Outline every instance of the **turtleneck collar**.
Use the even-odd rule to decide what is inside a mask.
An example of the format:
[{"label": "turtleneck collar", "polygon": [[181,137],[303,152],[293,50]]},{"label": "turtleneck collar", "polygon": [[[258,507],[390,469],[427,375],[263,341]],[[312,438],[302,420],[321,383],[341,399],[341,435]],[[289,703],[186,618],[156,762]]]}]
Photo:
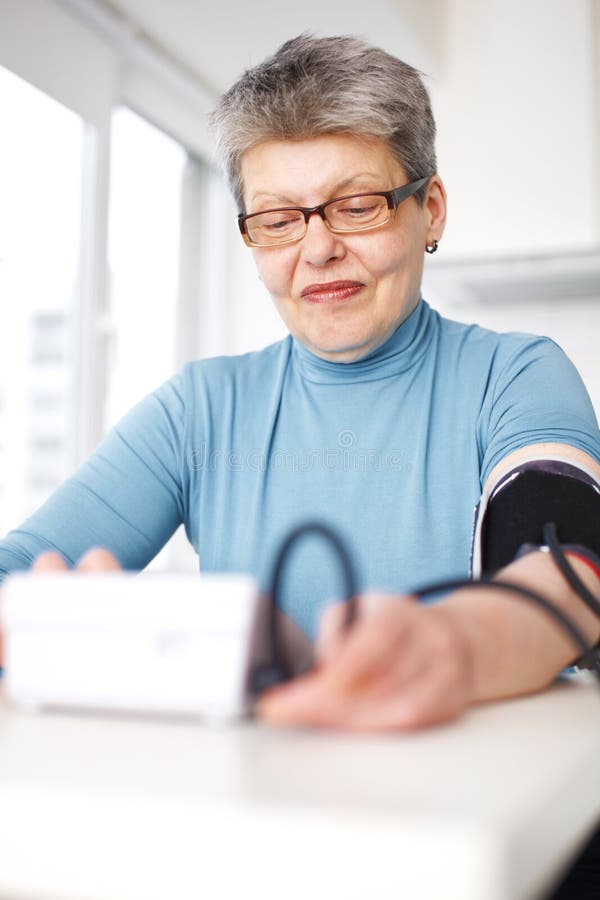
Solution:
[{"label": "turtleneck collar", "polygon": [[435,315],[427,303],[421,297],[414,310],[397,328],[385,342],[362,359],[349,363],[341,363],[325,360],[315,355],[299,341],[293,338],[293,359],[301,375],[309,381],[325,384],[343,383],[354,383],[384,379],[401,373],[409,369],[420,359],[428,345],[432,335]]}]

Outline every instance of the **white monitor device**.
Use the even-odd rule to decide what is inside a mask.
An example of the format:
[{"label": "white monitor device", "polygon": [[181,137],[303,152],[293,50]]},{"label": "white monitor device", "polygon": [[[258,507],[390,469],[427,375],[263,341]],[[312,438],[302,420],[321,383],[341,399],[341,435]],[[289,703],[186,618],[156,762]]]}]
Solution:
[{"label": "white monitor device", "polygon": [[251,576],[224,574],[178,575],[119,573],[86,574],[50,573],[36,575],[18,574],[10,576],[3,586],[2,617],[5,640],[5,688],[15,703],[31,708],[62,708],[190,716],[213,721],[226,721],[246,715],[251,705],[249,678],[257,642],[258,590]]}]

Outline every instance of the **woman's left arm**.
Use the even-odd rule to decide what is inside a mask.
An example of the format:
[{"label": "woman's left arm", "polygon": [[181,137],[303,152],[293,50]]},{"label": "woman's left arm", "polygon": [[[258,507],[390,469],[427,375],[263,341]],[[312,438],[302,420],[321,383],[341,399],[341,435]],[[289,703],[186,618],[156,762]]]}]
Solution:
[{"label": "woman's left arm", "polygon": [[[259,714],[272,723],[317,725],[362,730],[399,730],[426,727],[455,717],[472,704],[541,690],[551,684],[558,673],[580,655],[570,639],[544,611],[519,598],[484,587],[451,593],[443,602],[422,606],[409,597],[362,597],[360,619],[346,636],[339,628],[344,610],[333,606],[323,620],[318,666],[309,674],[264,696],[259,704]],[[593,645],[600,639],[600,622],[568,585],[548,554],[537,552],[516,560],[497,573],[496,579],[516,582],[542,593],[571,618]],[[564,444],[528,446],[508,455],[490,474],[488,481],[494,483],[505,472],[540,453],[556,453],[592,471],[600,482],[600,467],[588,454]],[[600,580],[585,563],[571,556],[570,563],[591,592],[600,599]]]}]

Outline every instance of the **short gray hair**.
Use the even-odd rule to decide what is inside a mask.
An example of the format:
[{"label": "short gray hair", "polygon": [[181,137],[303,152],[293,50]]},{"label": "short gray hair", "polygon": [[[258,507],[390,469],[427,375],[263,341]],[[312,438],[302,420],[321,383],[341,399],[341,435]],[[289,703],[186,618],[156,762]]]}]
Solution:
[{"label": "short gray hair", "polygon": [[[415,68],[382,50],[352,36],[339,36],[319,38],[303,34],[283,44],[274,54],[259,65],[246,71],[223,96],[211,116],[211,125],[215,134],[217,154],[224,168],[238,208],[243,211],[243,187],[240,162],[243,152],[266,140],[300,140],[324,134],[341,133],[373,136],[387,140],[390,149],[411,181],[436,173],[435,124],[428,94],[419,72]],[[426,190],[422,188],[415,196],[422,204]]]}]

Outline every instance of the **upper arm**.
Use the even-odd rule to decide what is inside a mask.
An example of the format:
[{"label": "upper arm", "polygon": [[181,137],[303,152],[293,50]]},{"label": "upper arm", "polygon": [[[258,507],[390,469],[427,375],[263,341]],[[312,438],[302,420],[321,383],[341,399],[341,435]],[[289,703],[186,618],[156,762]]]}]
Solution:
[{"label": "upper arm", "polygon": [[[546,339],[522,339],[506,354],[500,369],[490,381],[488,406],[481,423],[482,461],[480,472],[482,488],[474,529],[472,564],[477,575],[485,564],[491,566],[489,520],[485,528],[488,548],[484,551],[483,524],[488,516],[488,504],[497,487],[509,484],[508,474],[528,468],[527,463],[537,463],[530,468],[539,472],[541,461],[551,461],[548,471],[560,472],[557,462],[564,463],[579,470],[600,485],[600,435],[593,408],[581,379],[575,368],[558,346]],[[555,482],[550,486],[544,486],[543,510],[556,512]],[[497,548],[518,538],[519,528],[515,524],[509,528],[503,526],[498,534],[505,535]],[[514,509],[515,522],[529,520],[525,508],[520,513]],[[518,502],[512,491],[511,502],[530,503],[521,492]],[[531,538],[520,536],[517,543]],[[508,494],[503,490],[504,506]]]},{"label": "upper arm", "polygon": [[600,460],[600,434],[592,404],[578,372],[569,359],[555,343],[545,338],[530,338],[513,345],[499,371],[491,380],[489,393],[480,422],[481,468],[481,483],[488,488],[510,469],[527,459],[557,458],[580,466],[593,468],[597,479]]}]

